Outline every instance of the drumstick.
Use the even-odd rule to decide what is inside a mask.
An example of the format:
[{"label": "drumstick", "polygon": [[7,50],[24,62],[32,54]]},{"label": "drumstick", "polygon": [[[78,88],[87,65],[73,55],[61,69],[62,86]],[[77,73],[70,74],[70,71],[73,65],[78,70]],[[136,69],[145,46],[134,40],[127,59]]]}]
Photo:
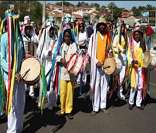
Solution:
[{"label": "drumstick", "polygon": [[25,70],[24,76],[23,74],[22,79],[25,77],[30,70],[30,68],[26,71]]},{"label": "drumstick", "polygon": [[105,69],[112,67],[110,66],[107,66],[105,67],[102,68]]}]

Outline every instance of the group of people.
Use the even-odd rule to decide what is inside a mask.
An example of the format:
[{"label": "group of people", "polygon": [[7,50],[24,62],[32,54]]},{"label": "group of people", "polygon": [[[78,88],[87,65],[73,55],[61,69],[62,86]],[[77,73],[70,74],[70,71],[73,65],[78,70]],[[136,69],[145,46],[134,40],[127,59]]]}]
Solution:
[{"label": "group of people", "polygon": [[[6,105],[2,106],[0,112],[2,116],[6,112],[8,120],[8,124],[7,133],[18,133],[22,132],[23,126],[23,121],[25,102],[25,91],[29,91],[29,95],[33,98],[36,98],[34,89],[35,87],[39,88],[39,98],[43,92],[42,88],[46,87],[47,107],[50,110],[57,106],[58,101],[60,101],[60,111],[58,114],[61,118],[66,116],[70,119],[73,119],[72,113],[73,107],[74,87],[75,81],[79,86],[79,95],[82,96],[87,82],[87,77],[90,76],[90,91],[92,106],[92,115],[96,115],[99,111],[106,112],[108,100],[114,95],[120,99],[128,102],[130,111],[132,110],[135,104],[138,109],[143,109],[142,102],[148,92],[147,86],[148,82],[147,76],[148,74],[148,69],[144,67],[144,52],[151,48],[146,45],[144,34],[138,27],[134,27],[130,33],[128,32],[127,25],[122,21],[116,29],[112,23],[108,23],[104,17],[100,17],[95,26],[88,24],[86,28],[84,20],[78,21],[74,20],[70,15],[66,15],[62,20],[60,27],[56,25],[53,17],[49,17],[41,29],[38,36],[35,32],[35,30],[29,16],[25,16],[22,25],[19,25],[18,16],[12,11],[7,11],[1,25],[0,46],[0,53],[1,61],[0,65],[2,78],[0,83],[4,83],[2,87],[6,89],[6,93],[0,93],[2,95],[6,95]],[[46,72],[41,74],[40,80],[35,85],[29,85],[24,82],[20,73],[20,69],[23,59],[34,57],[38,59],[41,65],[41,70]],[[115,62],[115,71],[110,75],[106,73],[103,67],[107,58],[112,58]],[[74,65],[77,61],[80,68],[76,75],[70,68],[70,65]],[[71,62],[73,55],[77,55],[73,63]],[[33,51],[28,45],[34,45]],[[82,57],[83,61],[77,59],[80,55]],[[43,102],[39,102],[39,107],[42,106]],[[45,76],[45,84],[43,84],[43,79]],[[3,100],[2,98],[0,105],[2,105]],[[134,99],[137,92],[136,101]],[[87,68],[89,68],[89,73],[87,69]],[[128,87],[130,89],[124,89]],[[129,92],[127,97],[127,92]]]}]

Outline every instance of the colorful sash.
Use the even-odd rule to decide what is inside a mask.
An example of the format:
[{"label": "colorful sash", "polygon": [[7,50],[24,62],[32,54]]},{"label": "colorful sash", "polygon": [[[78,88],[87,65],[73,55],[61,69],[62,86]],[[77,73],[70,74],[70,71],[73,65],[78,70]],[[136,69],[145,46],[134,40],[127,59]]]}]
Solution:
[{"label": "colorful sash", "polygon": [[17,20],[16,16],[8,16],[7,19],[8,29],[7,27],[8,37],[8,86],[7,103],[7,113],[10,113],[12,109],[13,96],[15,80],[15,74],[19,72],[20,71],[20,67],[22,63],[22,61],[25,55],[23,42],[22,37],[20,31],[18,19]]}]

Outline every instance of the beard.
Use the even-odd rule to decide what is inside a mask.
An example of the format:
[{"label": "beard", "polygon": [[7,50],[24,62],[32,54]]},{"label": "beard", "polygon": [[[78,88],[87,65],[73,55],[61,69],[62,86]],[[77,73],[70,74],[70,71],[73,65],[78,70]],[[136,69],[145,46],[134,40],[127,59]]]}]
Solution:
[{"label": "beard", "polygon": [[104,29],[99,29],[99,31],[102,35],[106,34],[107,31]]}]

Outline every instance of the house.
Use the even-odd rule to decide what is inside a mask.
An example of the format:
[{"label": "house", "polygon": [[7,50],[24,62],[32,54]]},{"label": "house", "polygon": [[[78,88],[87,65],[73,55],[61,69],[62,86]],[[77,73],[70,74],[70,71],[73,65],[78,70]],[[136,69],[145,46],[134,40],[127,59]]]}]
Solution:
[{"label": "house", "polygon": [[130,10],[123,10],[121,14],[121,18],[127,18],[131,16],[133,16],[133,12]]}]

